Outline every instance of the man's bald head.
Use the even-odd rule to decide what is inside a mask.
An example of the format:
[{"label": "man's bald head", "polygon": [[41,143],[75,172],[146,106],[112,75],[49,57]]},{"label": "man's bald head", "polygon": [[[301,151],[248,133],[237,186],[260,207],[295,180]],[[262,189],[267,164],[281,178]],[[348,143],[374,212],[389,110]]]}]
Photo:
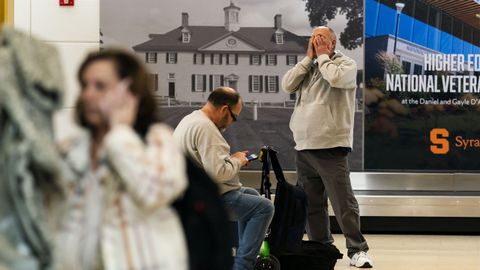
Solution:
[{"label": "man's bald head", "polygon": [[328,41],[332,42],[333,46],[333,49],[335,49],[336,45],[336,34],[333,30],[333,29],[327,26],[318,26],[320,27],[315,27],[313,31],[312,36],[323,36],[323,37],[328,39]]},{"label": "man's bald head", "polygon": [[208,98],[208,102],[215,106],[216,107],[220,107],[224,105],[231,107],[235,106],[241,100],[240,96],[237,91],[236,92],[233,88],[227,87],[219,87],[212,91]]},{"label": "man's bald head", "polygon": [[328,30],[330,37],[332,40],[336,40],[336,34],[333,29],[328,26],[319,26],[314,28],[314,35],[317,32],[325,32],[325,30]]}]

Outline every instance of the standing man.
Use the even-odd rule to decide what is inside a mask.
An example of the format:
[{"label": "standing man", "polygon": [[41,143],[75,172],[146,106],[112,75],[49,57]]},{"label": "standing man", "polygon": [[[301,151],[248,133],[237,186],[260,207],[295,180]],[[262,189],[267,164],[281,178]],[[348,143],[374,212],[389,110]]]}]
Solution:
[{"label": "standing man", "polygon": [[229,125],[236,121],[243,107],[242,101],[239,95],[234,89],[227,87],[219,87],[211,93],[206,104],[201,108],[184,117],[175,129],[174,137],[188,155],[200,166],[218,183],[223,201],[233,221],[238,221],[239,246],[234,262],[233,270],[252,270],[263,239],[273,216],[273,205],[271,201],[261,196],[255,189],[242,187],[238,175],[240,168],[248,164],[246,157],[247,151],[230,154],[230,147],[221,134]]},{"label": "standing man", "polygon": [[351,260],[350,264],[359,268],[371,268],[373,264],[372,259],[367,255],[368,245],[360,230],[360,221],[358,204],[351,187],[347,157],[352,148],[353,142],[353,129],[357,70],[355,61],[335,50],[336,42],[336,36],[332,29],[326,26],[322,26],[314,29],[307,48],[307,56],[284,75],[282,82],[284,90],[288,93],[298,92],[295,108],[290,121],[290,125],[296,145],[296,161],[298,178],[300,183],[304,188],[308,198],[307,232],[310,239],[324,243],[333,243],[334,239],[331,234],[330,229],[327,198],[330,199],[336,218],[345,237],[348,250],[348,255]]}]

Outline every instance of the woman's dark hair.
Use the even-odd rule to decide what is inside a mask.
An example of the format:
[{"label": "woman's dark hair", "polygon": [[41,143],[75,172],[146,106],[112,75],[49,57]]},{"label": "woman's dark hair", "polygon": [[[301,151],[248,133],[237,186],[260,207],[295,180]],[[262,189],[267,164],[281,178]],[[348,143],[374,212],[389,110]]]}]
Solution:
[{"label": "woman's dark hair", "polygon": [[[140,62],[136,56],[129,52],[119,49],[106,49],[96,52],[90,53],[80,66],[77,76],[79,82],[82,82],[82,77],[88,66],[97,61],[111,61],[113,64],[117,75],[120,80],[128,78],[130,81],[130,85],[129,90],[139,99],[137,116],[133,125],[134,130],[143,138],[145,137],[150,125],[157,122],[156,113],[157,109],[155,101],[150,85],[149,74],[145,66]],[[92,131],[93,129],[86,120],[83,115],[83,106],[79,100],[77,100],[76,113],[76,118],[80,125]]]}]

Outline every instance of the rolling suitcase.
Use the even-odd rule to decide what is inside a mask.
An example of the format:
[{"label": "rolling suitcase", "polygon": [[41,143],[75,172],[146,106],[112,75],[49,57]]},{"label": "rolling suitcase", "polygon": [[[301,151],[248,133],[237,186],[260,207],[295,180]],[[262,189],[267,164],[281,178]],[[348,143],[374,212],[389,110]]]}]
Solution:
[{"label": "rolling suitcase", "polygon": [[[269,177],[271,165],[277,179],[277,183],[274,202],[275,211],[266,240],[267,244],[269,245],[270,257],[269,263],[274,266],[267,268],[257,268],[260,269],[277,269],[275,263],[271,263],[278,258],[281,270],[296,270],[300,269],[305,270],[313,269],[318,270],[333,270],[337,260],[344,257],[334,245],[327,245],[312,241],[302,241],[306,224],[307,212],[307,201],[306,194],[300,186],[288,183],[285,178],[280,164],[276,155],[276,151],[270,147],[262,147],[260,158],[262,162],[262,181],[260,193],[265,195],[266,198],[271,199],[270,189],[271,185]],[[261,255],[258,259],[262,259]]]}]

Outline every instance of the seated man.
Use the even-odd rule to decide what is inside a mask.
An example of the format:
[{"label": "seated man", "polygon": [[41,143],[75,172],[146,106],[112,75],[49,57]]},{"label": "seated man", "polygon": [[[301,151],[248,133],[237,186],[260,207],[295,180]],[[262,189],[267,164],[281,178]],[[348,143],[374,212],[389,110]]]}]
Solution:
[{"label": "seated man", "polygon": [[239,246],[234,264],[233,270],[248,269],[253,269],[258,252],[273,215],[274,208],[271,201],[261,196],[255,189],[242,187],[238,175],[240,168],[248,164],[246,151],[230,154],[230,147],[221,133],[229,125],[235,122],[241,111],[243,106],[240,96],[234,89],[226,87],[219,87],[211,93],[206,104],[201,108],[184,117],[175,129],[174,137],[187,154],[196,162],[218,183],[222,198],[232,219],[238,223]]}]

